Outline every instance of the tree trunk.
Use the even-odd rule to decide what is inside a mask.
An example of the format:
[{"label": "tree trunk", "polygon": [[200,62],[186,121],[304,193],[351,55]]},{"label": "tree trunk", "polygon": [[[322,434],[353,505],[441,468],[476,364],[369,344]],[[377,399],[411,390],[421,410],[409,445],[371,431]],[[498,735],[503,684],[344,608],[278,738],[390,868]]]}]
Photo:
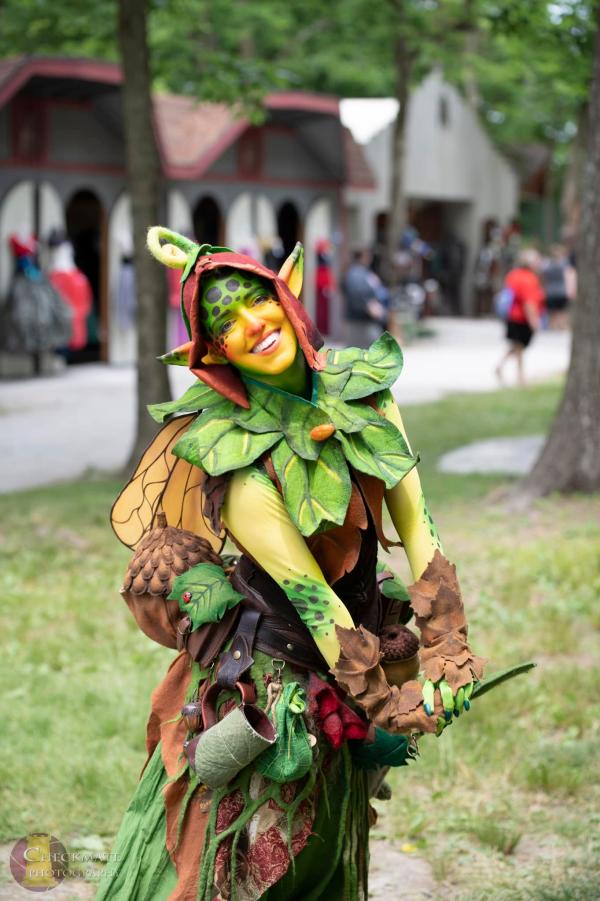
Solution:
[{"label": "tree trunk", "polygon": [[[589,110],[589,133],[588,150],[583,177],[582,218],[578,246],[578,296],[573,305],[573,337],[570,364],[563,399],[544,448],[531,473],[517,489],[527,500],[556,491],[581,491],[590,493],[600,489],[600,296],[598,289],[600,282],[600,164],[600,21],[595,39],[592,86]],[[600,19],[600,3],[595,16]]]},{"label": "tree trunk", "polygon": [[395,97],[398,103],[398,110],[392,130],[390,202],[386,233],[386,249],[383,269],[384,275],[390,284],[395,284],[395,275],[394,256],[398,249],[403,232],[408,223],[407,201],[404,188],[405,138],[405,131],[412,61],[403,36],[397,36],[394,51],[396,75],[396,86]]},{"label": "tree trunk", "polygon": [[128,184],[132,207],[137,303],[137,376],[136,435],[129,465],[135,463],[155,434],[156,428],[146,409],[147,404],[170,398],[167,369],[155,359],[166,350],[166,280],[146,248],[146,232],[149,227],[159,222],[161,168],[153,124],[150,69],[147,39],[146,0],[120,0],[118,19],[119,42],[123,75],[123,104]]}]

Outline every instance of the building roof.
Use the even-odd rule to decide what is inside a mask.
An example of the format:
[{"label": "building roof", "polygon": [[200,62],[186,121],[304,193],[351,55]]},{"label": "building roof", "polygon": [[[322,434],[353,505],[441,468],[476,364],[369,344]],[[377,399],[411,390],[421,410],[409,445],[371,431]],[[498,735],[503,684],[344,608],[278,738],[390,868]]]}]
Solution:
[{"label": "building roof", "polygon": [[[202,102],[190,97],[167,94],[155,94],[153,100],[156,130],[165,176],[180,179],[200,178],[251,124],[238,110],[223,104]],[[6,105],[25,85],[39,97],[79,100],[90,100],[110,91],[118,90],[122,80],[120,65],[110,62],[63,57],[22,56],[0,61],[0,107]],[[304,92],[288,91],[268,95],[263,102],[271,119],[276,122],[299,125],[321,116],[339,122],[339,103],[338,98]],[[374,180],[361,148],[357,145],[349,131],[340,127],[340,149],[343,160],[339,160],[335,147],[325,148],[331,157],[328,161],[340,180],[355,187],[372,188]]]}]

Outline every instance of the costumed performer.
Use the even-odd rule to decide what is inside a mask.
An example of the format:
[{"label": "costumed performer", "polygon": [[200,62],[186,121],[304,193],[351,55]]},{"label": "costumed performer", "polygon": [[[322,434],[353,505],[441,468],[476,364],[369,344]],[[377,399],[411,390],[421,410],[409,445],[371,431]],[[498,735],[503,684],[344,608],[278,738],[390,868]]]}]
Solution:
[{"label": "costumed performer", "polygon": [[[154,695],[147,733],[148,760],[115,842],[112,864],[100,884],[97,901],[212,899],[367,899],[369,794],[380,785],[386,766],[406,764],[421,733],[438,733],[469,704],[473,689],[482,675],[482,661],[469,650],[465,615],[454,567],[447,561],[422,493],[414,455],[390,389],[400,374],[403,356],[395,340],[385,332],[370,348],[321,351],[322,340],[300,302],[303,254],[299,244],[277,275],[254,260],[225,248],[197,244],[160,226],[149,231],[148,246],[157,259],[181,271],[182,314],[191,340],[162,358],[164,363],[188,366],[197,380],[178,401],[153,405],[151,414],[165,424],[113,507],[112,522],[118,537],[135,551],[122,591],[141,628],[158,642],[181,649]],[[391,548],[381,522],[385,503],[416,582],[409,590],[377,560],[378,547]],[[241,556],[220,554],[227,535]],[[413,614],[420,634],[420,640],[403,625]],[[414,679],[421,667],[425,682]]]}]

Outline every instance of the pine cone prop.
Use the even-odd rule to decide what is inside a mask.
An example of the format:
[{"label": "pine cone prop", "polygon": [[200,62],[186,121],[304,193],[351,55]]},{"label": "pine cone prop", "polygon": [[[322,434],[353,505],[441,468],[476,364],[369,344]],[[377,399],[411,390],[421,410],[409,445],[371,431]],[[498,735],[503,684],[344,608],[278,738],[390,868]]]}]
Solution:
[{"label": "pine cone prop", "polygon": [[142,631],[152,639],[165,646],[177,648],[177,626],[183,615],[176,600],[167,600],[174,578],[199,563],[206,562],[222,566],[222,560],[207,540],[188,531],[168,526],[165,513],[158,513],[157,525],[140,543],[128,566],[121,592]]}]

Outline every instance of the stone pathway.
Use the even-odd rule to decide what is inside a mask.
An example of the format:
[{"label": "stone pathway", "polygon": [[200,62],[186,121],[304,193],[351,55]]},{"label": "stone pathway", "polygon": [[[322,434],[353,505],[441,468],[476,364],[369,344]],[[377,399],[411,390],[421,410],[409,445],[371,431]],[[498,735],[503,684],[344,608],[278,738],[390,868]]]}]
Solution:
[{"label": "stone pathway", "polygon": [[[125,464],[133,441],[135,373],[133,367],[112,367],[99,364],[70,367],[60,376],[0,382],[0,493],[77,478],[90,469],[114,471]],[[503,346],[503,325],[493,320],[436,319],[429,322],[436,336],[417,341],[404,349],[404,370],[393,391],[400,405],[433,401],[452,393],[489,391],[499,387],[494,375],[494,368]],[[566,333],[544,332],[537,336],[526,356],[526,370],[531,380],[542,380],[565,372],[568,363],[569,337]],[[178,397],[193,379],[184,367],[170,367],[173,396]]]},{"label": "stone pathway", "polygon": [[530,471],[542,448],[545,438],[542,434],[522,437],[498,438],[475,442],[453,450],[445,454],[439,459],[437,467],[440,472],[458,474],[490,474],[524,475]]}]

